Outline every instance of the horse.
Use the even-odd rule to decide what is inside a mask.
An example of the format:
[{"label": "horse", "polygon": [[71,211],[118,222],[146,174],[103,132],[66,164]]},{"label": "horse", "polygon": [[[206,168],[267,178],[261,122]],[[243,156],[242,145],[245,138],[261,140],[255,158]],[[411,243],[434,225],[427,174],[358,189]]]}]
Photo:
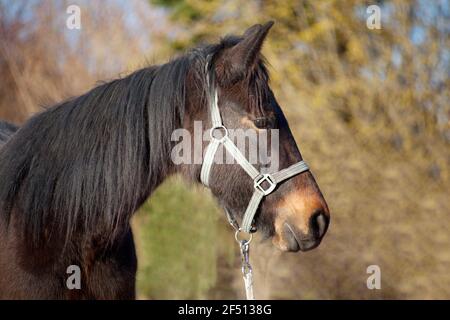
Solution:
[{"label": "horse", "polygon": [[[195,120],[212,127],[209,111],[209,84],[213,78],[217,96],[217,105],[227,128],[272,132],[277,129],[280,142],[276,152],[281,169],[303,160],[285,117],[269,84],[269,74],[261,49],[273,22],[251,26],[241,36],[227,35],[218,42],[197,47],[161,65],[149,66],[117,79],[99,84],[85,94],[61,102],[31,117],[20,129],[4,124],[0,127],[2,144],[0,151],[0,299],[134,299],[137,261],[130,220],[133,215],[167,177],[178,174],[191,183],[199,183],[202,165],[197,163],[175,164],[170,155],[175,143],[170,136],[179,128],[192,132]],[[265,197],[255,212],[252,232],[257,231],[283,251],[307,251],[319,246],[331,220],[328,206],[310,170],[278,184],[273,192]],[[241,221],[255,187],[241,165],[234,163],[213,163],[209,178],[210,192],[234,220]],[[67,287],[68,267],[74,265],[80,268],[81,286],[75,289]],[[256,167],[262,170],[264,165],[257,162]]]}]

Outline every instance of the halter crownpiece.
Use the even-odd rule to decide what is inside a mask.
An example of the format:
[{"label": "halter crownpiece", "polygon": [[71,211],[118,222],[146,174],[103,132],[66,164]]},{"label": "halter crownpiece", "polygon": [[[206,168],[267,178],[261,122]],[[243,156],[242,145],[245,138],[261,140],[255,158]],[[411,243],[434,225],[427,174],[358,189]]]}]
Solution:
[{"label": "halter crownpiece", "polygon": [[[252,230],[252,223],[260,203],[264,197],[268,195],[274,191],[278,183],[310,169],[305,161],[300,161],[286,168],[274,173],[269,174],[260,172],[251,164],[228,136],[228,129],[223,125],[218,104],[218,96],[217,89],[209,82],[209,78],[207,75],[207,82],[209,86],[209,109],[212,122],[212,127],[210,130],[211,141],[206,150],[201,170],[200,178],[202,183],[209,188],[209,178],[215,155],[220,144],[222,144],[254,182],[254,191],[243,217],[240,228],[235,221],[226,210],[230,223],[240,231],[250,233]],[[220,129],[223,135],[219,138],[214,133]],[[268,184],[268,188],[263,186]]]}]

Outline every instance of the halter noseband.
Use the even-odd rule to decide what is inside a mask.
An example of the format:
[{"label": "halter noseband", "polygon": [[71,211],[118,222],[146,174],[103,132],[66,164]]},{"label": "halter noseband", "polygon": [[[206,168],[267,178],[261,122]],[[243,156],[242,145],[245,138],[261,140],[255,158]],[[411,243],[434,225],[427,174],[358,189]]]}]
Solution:
[{"label": "halter noseband", "polygon": [[[226,149],[233,157],[236,161],[254,181],[254,191],[243,217],[242,223],[240,227],[234,219],[230,216],[229,212],[225,209],[230,222],[237,230],[249,233],[252,232],[252,226],[253,220],[262,199],[274,191],[278,183],[310,169],[304,161],[300,161],[286,168],[274,173],[269,174],[259,172],[245,157],[233,142],[228,136],[228,130],[223,124],[218,105],[218,99],[217,88],[210,81],[209,74],[207,65],[206,69],[207,73],[208,95],[210,109],[209,109],[212,121],[212,127],[210,130],[211,141],[206,150],[202,165],[200,179],[205,186],[209,188],[209,179],[211,170],[216,152],[220,144],[223,144]],[[216,130],[223,130],[223,137],[217,138],[214,134]],[[266,188],[262,185],[265,181],[269,186]]]}]

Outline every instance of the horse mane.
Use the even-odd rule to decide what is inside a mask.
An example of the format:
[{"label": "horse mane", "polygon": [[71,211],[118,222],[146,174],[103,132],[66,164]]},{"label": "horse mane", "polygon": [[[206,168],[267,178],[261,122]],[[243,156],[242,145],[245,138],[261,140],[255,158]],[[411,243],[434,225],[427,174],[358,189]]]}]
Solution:
[{"label": "horse mane", "polygon": [[14,125],[5,121],[1,121],[0,119],[0,147],[7,142],[12,135],[18,130],[18,129],[19,128]]},{"label": "horse mane", "polygon": [[127,226],[130,217],[171,170],[170,153],[173,146],[170,138],[173,131],[182,126],[185,113],[186,81],[193,81],[197,87],[207,90],[205,66],[222,48],[234,45],[238,38],[228,36],[218,44],[195,49],[163,65],[146,67],[125,77],[101,84],[84,94],[58,104],[32,117],[3,147],[0,152],[0,217],[10,222],[13,215],[23,226],[23,234],[28,243],[36,247],[55,240],[66,243],[78,233],[86,237],[99,236],[110,241],[122,232],[121,227]]},{"label": "horse mane", "polygon": [[119,228],[142,203],[170,169],[169,163],[171,146],[170,137],[174,129],[180,127],[183,120],[185,108],[185,84],[188,72],[201,55],[198,51],[181,56],[165,64],[141,69],[123,78],[104,83],[84,94],[56,105],[32,117],[11,139],[0,151],[0,213],[9,221],[13,213],[18,215],[24,227],[24,233],[29,243],[40,244],[63,234],[67,242],[77,230],[90,235],[102,235],[108,238],[115,236]]}]

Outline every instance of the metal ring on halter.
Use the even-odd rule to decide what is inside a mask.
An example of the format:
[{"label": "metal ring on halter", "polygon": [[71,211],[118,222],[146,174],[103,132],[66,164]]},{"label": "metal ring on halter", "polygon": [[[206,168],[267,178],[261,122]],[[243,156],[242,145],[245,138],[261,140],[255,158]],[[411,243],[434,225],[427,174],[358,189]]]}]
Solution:
[{"label": "metal ring on halter", "polygon": [[[245,244],[249,244],[252,240],[253,239],[253,235],[252,233],[248,233],[244,231],[240,228],[235,232],[235,238],[238,243],[241,244],[242,241],[245,241]],[[248,240],[244,239],[239,239],[239,234],[242,234],[240,233],[245,233],[250,235],[250,238]]]},{"label": "metal ring on halter", "polygon": [[[228,136],[228,131],[226,127],[222,125],[218,126],[217,126],[210,129],[210,136],[212,140],[216,140],[220,142],[223,142]],[[224,131],[224,133],[222,137],[220,139],[215,137],[214,134],[214,132],[216,129],[220,129]]]},{"label": "metal ring on halter", "polygon": [[[277,184],[275,180],[272,176],[271,174],[259,174],[254,180],[254,188],[260,190],[265,196],[270,194],[276,187]],[[264,183],[265,181],[270,186],[266,189],[264,188],[262,184]]]}]

